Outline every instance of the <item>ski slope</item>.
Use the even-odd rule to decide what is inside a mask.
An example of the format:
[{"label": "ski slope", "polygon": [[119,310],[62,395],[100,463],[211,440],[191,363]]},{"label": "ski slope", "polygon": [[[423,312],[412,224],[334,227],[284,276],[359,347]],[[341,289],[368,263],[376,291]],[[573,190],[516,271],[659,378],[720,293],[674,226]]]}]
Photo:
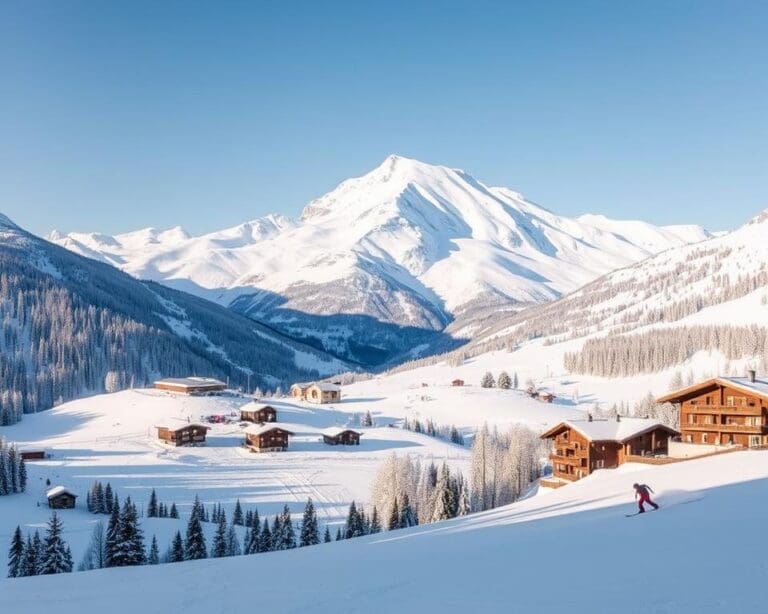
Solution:
[{"label": "ski slope", "polygon": [[[103,611],[117,614],[182,612],[200,614],[239,611],[244,604],[258,602],[260,610],[278,612],[517,612],[590,614],[598,612],[700,614],[719,612],[756,612],[764,610],[764,542],[758,530],[764,521],[764,503],[768,494],[768,451],[746,451],[658,467],[635,465],[600,472],[564,488],[544,492],[506,507],[437,524],[291,551],[141,568],[111,569],[78,574],[0,581],[0,610],[28,614],[54,610],[63,614]],[[649,483],[654,489],[662,510],[631,518],[624,516],[634,510],[632,482]]]}]

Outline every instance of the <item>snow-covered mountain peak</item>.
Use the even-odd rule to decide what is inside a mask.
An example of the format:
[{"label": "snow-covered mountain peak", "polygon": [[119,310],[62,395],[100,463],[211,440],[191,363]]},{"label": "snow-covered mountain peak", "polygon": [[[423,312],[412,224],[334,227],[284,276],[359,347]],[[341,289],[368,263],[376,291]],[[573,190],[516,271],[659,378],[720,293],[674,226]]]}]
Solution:
[{"label": "snow-covered mountain peak", "polygon": [[4,215],[5,214],[0,213],[0,229],[11,230],[18,230],[19,228],[11,219]]}]

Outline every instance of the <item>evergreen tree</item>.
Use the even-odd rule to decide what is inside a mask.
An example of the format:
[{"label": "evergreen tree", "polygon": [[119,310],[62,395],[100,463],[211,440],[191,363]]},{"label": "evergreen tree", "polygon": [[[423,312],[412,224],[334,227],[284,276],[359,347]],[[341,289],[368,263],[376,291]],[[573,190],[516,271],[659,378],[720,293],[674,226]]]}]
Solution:
[{"label": "evergreen tree", "polygon": [[280,524],[281,526],[281,549],[292,549],[297,547],[296,537],[290,511],[287,505],[285,505],[281,514]]},{"label": "evergreen tree", "polygon": [[28,479],[27,475],[26,462],[23,458],[19,458],[19,484],[21,492],[26,492],[27,483]]},{"label": "evergreen tree", "polygon": [[[270,530],[268,519],[264,518],[263,527],[259,535],[258,542],[258,552],[267,552],[273,550],[272,536]],[[254,528],[254,532],[258,529]]]},{"label": "evergreen tree", "polygon": [[169,515],[170,518],[177,519],[179,518],[179,515],[175,502],[171,504]]},{"label": "evergreen tree", "polygon": [[150,548],[146,558],[147,564],[151,565],[155,565],[159,564],[159,551],[156,537],[154,534],[152,537]]},{"label": "evergreen tree", "polygon": [[236,502],[233,514],[232,525],[243,526],[244,524],[243,514],[239,498]]},{"label": "evergreen tree", "polygon": [[180,531],[177,531],[172,542],[169,559],[169,562],[175,563],[180,562],[185,560],[185,553],[184,546],[182,538]]},{"label": "evergreen tree", "polygon": [[151,492],[149,502],[147,508],[147,517],[151,518],[158,517],[158,505],[156,492],[154,487]]},{"label": "evergreen tree", "polygon": [[217,527],[212,544],[210,556],[213,558],[220,558],[226,556],[226,530],[227,528],[226,521],[223,517],[219,516]]},{"label": "evergreen tree", "polygon": [[345,539],[362,536],[363,532],[363,528],[361,520],[354,501],[352,501],[349,510],[345,530]]},{"label": "evergreen tree", "polygon": [[313,503],[310,497],[307,502],[304,512],[302,521],[299,546],[301,547],[315,545],[319,543],[319,535],[318,530],[317,517]]},{"label": "evergreen tree", "polygon": [[332,540],[330,532],[328,525],[326,525],[323,539],[324,543],[330,543]]},{"label": "evergreen tree", "polygon": [[117,567],[126,566],[142,565],[146,562],[143,532],[139,526],[136,508],[129,496],[124,503],[119,519],[118,539],[117,546],[112,556],[112,565]]},{"label": "evergreen tree", "polygon": [[410,502],[410,499],[406,491],[403,496],[403,502],[400,511],[400,523],[399,521],[400,528],[405,528],[418,525],[416,517]]},{"label": "evergreen tree", "polygon": [[512,381],[509,375],[506,371],[502,371],[499,375],[497,383],[498,387],[502,389],[510,389],[512,385]]},{"label": "evergreen tree", "polygon": [[226,542],[226,556],[239,556],[242,552],[237,536],[236,530],[234,524],[230,524],[227,531]]},{"label": "evergreen tree", "polygon": [[337,532],[336,534],[335,541],[339,541],[343,539],[344,538],[340,527],[338,529],[337,527]]},{"label": "evergreen tree", "polygon": [[495,381],[493,375],[488,370],[483,376],[480,384],[482,388],[493,388],[495,385]]},{"label": "evergreen tree", "polygon": [[[111,514],[113,510],[114,499],[111,486],[108,482],[103,492],[103,505],[102,510],[104,511],[98,513],[106,513]],[[116,497],[115,493],[114,497]]]},{"label": "evergreen tree", "polygon": [[195,511],[195,507],[193,505],[193,511],[188,522],[186,535],[185,548],[185,560],[192,560],[203,559],[207,557],[207,549],[200,518],[199,513]]},{"label": "evergreen tree", "polygon": [[23,537],[21,531],[20,526],[17,526],[12,537],[8,558],[8,577],[11,578],[19,577],[22,571],[22,567],[25,551],[25,546]]},{"label": "evergreen tree", "polygon": [[72,572],[71,554],[68,558],[67,551],[68,547],[62,537],[62,524],[56,512],[54,511],[48,523],[43,548],[44,553],[42,565],[39,573],[45,575]]},{"label": "evergreen tree", "polygon": [[369,534],[375,534],[381,532],[381,527],[378,515],[377,509],[374,505],[371,517],[370,523]]},{"label": "evergreen tree", "polygon": [[41,575],[43,566],[45,554],[44,543],[39,531],[36,529],[33,538],[33,547],[31,551],[35,556],[34,565],[35,575]]},{"label": "evergreen tree", "polygon": [[117,557],[119,556],[118,551],[120,539],[120,517],[119,508],[111,503],[111,513],[106,532],[105,551],[105,567],[111,567],[116,566]]},{"label": "evergreen tree", "polygon": [[400,521],[401,523],[401,516],[400,509],[397,497],[395,497],[392,506],[387,526],[388,530],[395,530],[401,528]]},{"label": "evergreen tree", "polygon": [[19,576],[33,576],[39,574],[38,562],[39,556],[35,544],[31,535],[27,535],[21,567],[19,572]]},{"label": "evergreen tree", "polygon": [[442,466],[435,490],[432,520],[433,522],[447,519],[452,517],[455,504],[454,495],[450,483],[450,472],[445,462]]}]

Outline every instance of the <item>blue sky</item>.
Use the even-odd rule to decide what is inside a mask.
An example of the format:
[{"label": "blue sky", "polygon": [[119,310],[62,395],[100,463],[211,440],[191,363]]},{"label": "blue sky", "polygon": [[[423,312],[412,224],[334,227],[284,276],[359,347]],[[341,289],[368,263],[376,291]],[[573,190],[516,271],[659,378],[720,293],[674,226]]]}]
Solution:
[{"label": "blue sky", "polygon": [[509,186],[558,213],[573,215],[588,212],[667,223],[699,222],[713,229],[732,228],[767,206],[766,181],[768,174],[768,2],[711,1],[607,2],[260,2],[5,2],[0,7],[0,210],[34,232],[85,230],[112,233],[149,226],[164,227],[180,224],[193,234],[225,227],[275,211],[296,215],[307,201],[328,191],[344,178],[365,173],[393,153],[465,169],[486,183]]}]

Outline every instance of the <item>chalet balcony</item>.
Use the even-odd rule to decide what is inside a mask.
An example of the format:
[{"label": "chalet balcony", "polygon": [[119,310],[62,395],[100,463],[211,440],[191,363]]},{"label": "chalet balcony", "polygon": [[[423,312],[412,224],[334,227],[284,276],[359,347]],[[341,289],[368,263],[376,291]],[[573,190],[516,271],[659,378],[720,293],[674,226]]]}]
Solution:
[{"label": "chalet balcony", "polygon": [[552,463],[555,464],[557,463],[577,467],[582,467],[582,458],[585,462],[584,467],[586,467],[586,457],[569,456],[553,454],[550,458]]},{"label": "chalet balcony", "polygon": [[680,430],[691,431],[716,432],[745,433],[754,434],[762,434],[768,432],[768,426],[764,425],[744,425],[722,424],[682,424]]},{"label": "chalet balcony", "polygon": [[695,405],[685,408],[685,412],[704,415],[731,415],[758,416],[762,415],[762,409],[758,406],[729,406]]}]

